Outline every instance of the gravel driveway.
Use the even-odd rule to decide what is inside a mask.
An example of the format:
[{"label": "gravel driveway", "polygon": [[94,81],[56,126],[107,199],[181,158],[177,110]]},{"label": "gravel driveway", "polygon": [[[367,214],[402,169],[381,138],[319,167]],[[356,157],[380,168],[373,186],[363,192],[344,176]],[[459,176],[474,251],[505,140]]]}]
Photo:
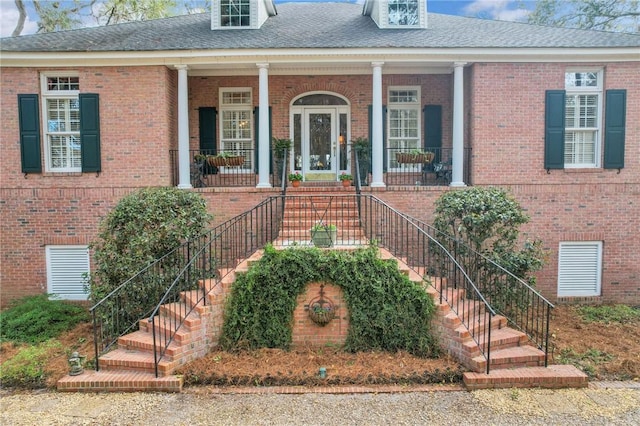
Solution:
[{"label": "gravel driveway", "polygon": [[632,383],[627,386],[597,386],[576,390],[536,390],[514,389],[508,390],[454,391],[344,394],[277,394],[273,393],[223,394],[200,388],[176,394],[127,393],[97,394],[44,392],[5,394],[0,399],[0,425],[285,425],[484,425],[640,425],[640,383]]}]

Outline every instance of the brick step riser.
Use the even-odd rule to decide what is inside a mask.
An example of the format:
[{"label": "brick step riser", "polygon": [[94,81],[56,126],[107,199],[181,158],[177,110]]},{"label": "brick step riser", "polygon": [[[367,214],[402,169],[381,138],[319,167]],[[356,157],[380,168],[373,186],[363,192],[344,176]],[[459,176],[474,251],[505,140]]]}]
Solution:
[{"label": "brick step riser", "polygon": [[[191,330],[189,331],[182,328],[174,335],[173,340],[176,344],[181,345],[185,345],[191,343],[192,339],[192,335],[196,330]],[[173,328],[166,328],[162,326],[156,325],[156,336],[159,338],[165,339],[165,336],[170,336],[173,332]],[[140,324],[140,330],[145,332],[151,334],[152,330],[151,324],[146,321],[147,320],[142,320]]]}]

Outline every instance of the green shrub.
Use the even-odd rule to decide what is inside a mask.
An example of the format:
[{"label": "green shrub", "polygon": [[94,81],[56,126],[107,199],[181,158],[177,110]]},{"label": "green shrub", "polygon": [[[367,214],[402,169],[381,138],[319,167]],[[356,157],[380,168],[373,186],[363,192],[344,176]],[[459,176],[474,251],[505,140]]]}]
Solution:
[{"label": "green shrub", "polygon": [[[452,238],[442,238],[443,245],[452,253],[456,253],[456,258],[474,282],[481,287],[484,296],[490,299],[492,305],[502,311],[514,308],[513,301],[526,300],[523,288],[511,277],[505,276],[504,272],[486,259],[490,260],[531,285],[535,285],[535,278],[530,274],[542,268],[546,254],[540,240],[521,240],[519,227],[529,222],[529,218],[516,200],[503,189],[495,188],[474,187],[468,189],[446,192],[436,202],[434,228]],[[480,254],[484,257],[474,255],[471,250]]]},{"label": "green shrub", "polygon": [[618,304],[620,305],[584,306],[577,309],[585,322],[599,322],[607,324],[612,323],[627,323],[635,321],[640,321],[640,308],[635,308],[630,306]]},{"label": "green shrub", "polygon": [[320,281],[330,282],[342,288],[350,316],[345,349],[352,351],[381,350],[393,351],[405,350],[415,355],[428,356],[437,354],[437,346],[429,331],[429,324],[435,310],[433,301],[420,286],[399,272],[396,262],[378,259],[378,250],[373,247],[352,252],[332,251],[322,251],[318,249],[298,249],[276,250],[268,245],[262,258],[246,274],[238,274],[226,307],[221,346],[228,350],[240,347],[253,349],[262,347],[289,349],[292,337],[291,323],[297,296],[302,293],[308,283]]},{"label": "green shrub", "polygon": [[29,296],[15,301],[12,306],[0,313],[0,341],[10,340],[15,342],[34,343],[43,342],[73,328],[77,323],[88,321],[89,317],[86,308],[60,300],[50,300],[47,294]]},{"label": "green shrub", "polygon": [[[123,198],[101,223],[98,238],[92,245],[96,267],[90,281],[90,293],[92,301],[97,302],[119,285],[149,264],[172,250],[185,241],[202,233],[211,217],[207,212],[206,203],[199,194],[170,187],[148,188],[137,191]],[[148,288],[141,288],[138,295],[130,294],[131,299],[149,300],[156,290]],[[173,279],[167,270],[163,270],[164,279]],[[175,263],[179,263],[181,259],[175,259]]]},{"label": "green shrub", "polygon": [[21,350],[13,357],[1,364],[0,369],[0,383],[5,387],[38,388],[45,387],[46,373],[45,375],[44,368],[48,359],[49,353],[53,350],[61,348],[61,344],[53,339],[49,341],[32,346],[25,347]]}]

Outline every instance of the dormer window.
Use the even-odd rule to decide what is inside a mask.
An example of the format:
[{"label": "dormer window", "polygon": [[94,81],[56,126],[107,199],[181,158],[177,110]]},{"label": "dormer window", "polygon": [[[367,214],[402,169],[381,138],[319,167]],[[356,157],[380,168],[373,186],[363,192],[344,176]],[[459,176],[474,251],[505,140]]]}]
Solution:
[{"label": "dormer window", "polygon": [[249,27],[251,24],[251,9],[250,0],[220,0],[220,27]]},{"label": "dormer window", "polygon": [[211,9],[211,30],[259,29],[270,16],[278,15],[273,0],[212,0],[213,7]]},{"label": "dormer window", "polygon": [[388,22],[389,26],[417,26],[419,23],[419,0],[388,0]]},{"label": "dormer window", "polygon": [[422,29],[427,28],[427,19],[426,0],[365,0],[363,10],[363,15],[368,16],[382,29]]}]

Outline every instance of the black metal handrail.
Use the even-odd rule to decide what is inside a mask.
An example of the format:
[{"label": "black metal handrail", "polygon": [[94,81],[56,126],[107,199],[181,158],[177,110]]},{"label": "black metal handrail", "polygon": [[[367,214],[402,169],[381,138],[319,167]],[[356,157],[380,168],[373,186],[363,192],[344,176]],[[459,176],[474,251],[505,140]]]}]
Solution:
[{"label": "black metal handrail", "polygon": [[410,217],[394,209],[374,196],[360,196],[362,200],[361,205],[361,219],[364,232],[367,237],[407,264],[411,269],[430,280],[432,285],[439,293],[440,303],[446,302],[459,317],[463,326],[468,330],[471,337],[477,344],[486,361],[486,373],[490,372],[491,334],[490,324],[497,313],[484,298],[475,282],[466,273],[453,254],[434,237],[411,221]]},{"label": "black metal handrail", "polygon": [[[190,258],[156,305],[148,320],[151,325],[154,342],[154,358],[156,378],[158,374],[158,366],[168,347],[188,316],[200,302],[206,303],[206,294],[213,288],[244,259],[248,257],[257,250],[275,239],[278,234],[279,220],[282,205],[280,197],[270,197],[252,209],[220,225],[201,236],[207,242],[200,247],[196,247]],[[194,275],[199,279],[204,290],[185,304],[183,293],[193,290]],[[207,270],[214,273],[207,277],[200,271],[203,267]],[[158,316],[161,309],[170,310],[169,314]]]},{"label": "black metal handrail", "polygon": [[551,311],[555,306],[526,282],[483,254],[479,253],[466,244],[445,233],[439,231],[423,221],[406,216],[412,222],[420,228],[449,247],[455,247],[454,255],[463,265],[474,265],[465,271],[478,286],[483,295],[497,313],[505,317],[510,327],[514,328],[526,334],[530,341],[545,353],[545,368],[548,364],[548,342]]},{"label": "black metal handrail", "polygon": [[[151,324],[154,340],[154,356],[156,372],[163,354],[187,316],[200,302],[206,303],[206,294],[214,287],[243,259],[276,238],[278,234],[283,207],[281,197],[270,197],[251,210],[229,220],[192,240],[188,241],[143,269],[118,287],[91,308],[94,327],[94,347],[96,358],[96,370],[99,370],[98,357],[110,349],[120,337],[134,330],[143,319],[147,319]],[[157,323],[156,317],[162,305],[172,311],[162,317],[163,323]],[[182,292],[194,292],[187,302],[181,299]],[[144,306],[134,310],[132,306]]]}]

